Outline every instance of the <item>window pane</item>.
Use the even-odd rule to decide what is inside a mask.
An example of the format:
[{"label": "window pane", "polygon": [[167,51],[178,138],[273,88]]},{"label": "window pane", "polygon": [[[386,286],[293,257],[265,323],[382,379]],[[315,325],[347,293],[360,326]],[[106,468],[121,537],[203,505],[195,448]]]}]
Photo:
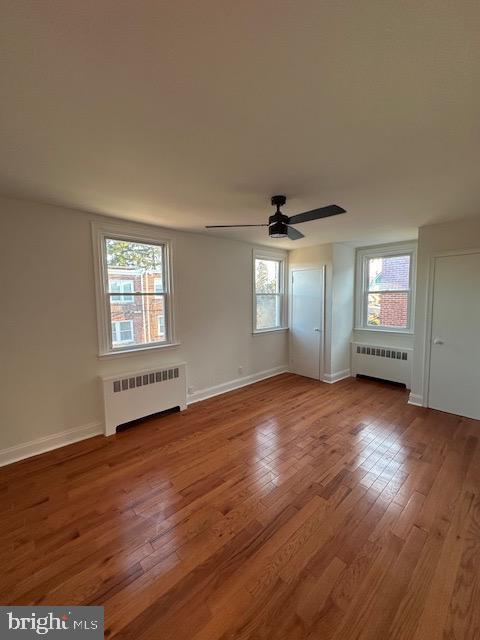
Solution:
[{"label": "window pane", "polygon": [[127,343],[132,343],[134,335],[133,332],[133,320],[128,320],[126,321],[112,321],[112,340],[113,346],[121,346]]},{"label": "window pane", "polygon": [[371,326],[380,326],[406,328],[408,325],[408,315],[409,293],[404,293],[391,292],[387,293],[374,293],[368,294],[368,315],[367,324]]},{"label": "window pane", "polygon": [[372,258],[368,260],[368,290],[373,291],[398,290],[405,290],[409,289],[410,255]]},{"label": "window pane", "polygon": [[[159,291],[163,291],[163,247],[159,245],[126,241],[106,238],[105,243],[107,262],[109,292],[116,293],[120,291],[139,292],[156,292],[156,286]],[[126,296],[128,302],[134,296]],[[126,301],[124,297],[117,301]]]},{"label": "window pane", "polygon": [[151,342],[161,342],[167,340],[166,323],[165,295],[158,295],[154,297],[151,297],[150,302],[151,321],[150,322],[150,334]]},{"label": "window pane", "polygon": [[276,260],[255,259],[255,287],[256,293],[280,293],[280,262]]},{"label": "window pane", "polygon": [[281,327],[281,295],[256,295],[257,308],[256,329],[262,329]]},{"label": "window pane", "polygon": [[140,346],[167,341],[165,294],[158,295],[145,295],[129,296],[134,301],[130,304],[124,304],[116,302],[117,295],[110,295],[110,309],[112,325],[112,347],[116,348],[124,346]]},{"label": "window pane", "polygon": [[163,282],[162,278],[156,277],[155,276],[153,283],[153,291],[158,294],[163,293],[164,289],[163,288]]}]

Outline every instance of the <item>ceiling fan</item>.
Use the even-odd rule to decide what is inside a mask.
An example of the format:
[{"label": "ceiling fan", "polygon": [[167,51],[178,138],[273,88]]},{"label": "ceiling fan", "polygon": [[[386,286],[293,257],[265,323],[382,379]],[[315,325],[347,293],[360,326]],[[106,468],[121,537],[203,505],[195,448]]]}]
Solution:
[{"label": "ceiling fan", "polygon": [[327,217],[344,213],[347,211],[338,205],[333,204],[298,214],[288,217],[280,211],[280,207],[286,204],[286,195],[274,195],[271,199],[272,206],[276,206],[276,212],[270,216],[268,224],[249,224],[227,225],[207,225],[206,228],[252,227],[269,227],[269,236],[272,238],[288,238],[292,240],[296,240],[305,237],[302,233],[291,226],[297,224]]}]

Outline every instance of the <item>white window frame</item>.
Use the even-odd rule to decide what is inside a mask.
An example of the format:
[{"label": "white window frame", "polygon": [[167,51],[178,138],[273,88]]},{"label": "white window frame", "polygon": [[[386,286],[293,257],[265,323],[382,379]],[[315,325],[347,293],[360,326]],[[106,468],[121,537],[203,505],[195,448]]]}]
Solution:
[{"label": "white window frame", "polygon": [[[368,247],[357,249],[356,258],[355,314],[355,330],[360,330],[374,332],[385,332],[392,333],[413,334],[414,322],[417,244],[412,242]],[[382,325],[376,326],[368,325],[368,287],[368,263],[369,259],[394,257],[405,255],[410,255],[409,290],[395,290],[396,293],[403,292],[408,292],[408,318],[406,327],[390,327]],[[387,290],[377,293],[388,293],[391,291]]]},{"label": "white window frame", "polygon": [[[126,344],[131,344],[135,339],[133,320],[128,319],[126,320],[121,320],[111,321],[112,326],[115,325],[119,325],[122,323],[129,323],[130,327],[130,330],[132,338],[129,340],[118,340],[115,342]],[[121,334],[121,329],[117,332]],[[113,341],[113,331],[112,333],[112,343]]]},{"label": "white window frame", "polygon": [[[119,279],[112,281],[121,285],[121,289],[118,293],[114,293],[114,295],[118,296],[121,300],[111,300],[116,304],[128,304],[134,302],[134,297],[133,293],[134,289],[134,281],[132,280]],[[124,287],[127,283],[131,288],[127,291],[124,290]]]},{"label": "white window frame", "polygon": [[[155,228],[142,225],[115,223],[92,222],[92,233],[95,275],[99,353],[99,357],[106,357],[123,354],[135,353],[141,351],[178,346],[175,330],[174,293],[172,270],[172,264],[173,242],[171,238],[167,238]],[[106,258],[105,243],[105,238],[150,244],[163,245],[164,257],[163,271],[165,310],[166,340],[158,342],[139,345],[129,343],[124,346],[113,347],[110,308],[110,296],[108,290],[108,274]],[[155,292],[151,293],[145,292],[140,295],[146,295],[159,296]]]},{"label": "white window frame", "polygon": [[[265,250],[253,250],[252,265],[252,291],[253,295],[252,302],[252,318],[253,334],[260,334],[278,331],[283,331],[288,329],[286,307],[286,281],[287,253]],[[257,259],[272,260],[279,262],[279,276],[280,280],[279,287],[279,295],[281,300],[280,315],[280,326],[262,329],[257,329],[257,299],[255,271],[255,262]],[[258,295],[262,295],[260,292]]]}]

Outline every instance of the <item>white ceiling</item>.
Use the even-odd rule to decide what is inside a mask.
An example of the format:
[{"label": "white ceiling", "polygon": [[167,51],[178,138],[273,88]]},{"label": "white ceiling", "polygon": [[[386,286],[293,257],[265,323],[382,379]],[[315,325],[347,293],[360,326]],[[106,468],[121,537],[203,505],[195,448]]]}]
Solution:
[{"label": "white ceiling", "polygon": [[[268,197],[277,192],[289,196],[285,213],[290,214],[334,202],[349,210],[344,216],[300,225],[306,240],[273,242],[287,248],[333,241],[364,243],[412,238],[419,225],[480,214],[480,2],[476,0],[289,0],[176,0],[172,2],[140,0],[1,0],[0,53],[0,193],[199,232],[205,224],[265,222],[271,211]],[[236,230],[221,233],[239,239],[266,242],[266,230]]]}]

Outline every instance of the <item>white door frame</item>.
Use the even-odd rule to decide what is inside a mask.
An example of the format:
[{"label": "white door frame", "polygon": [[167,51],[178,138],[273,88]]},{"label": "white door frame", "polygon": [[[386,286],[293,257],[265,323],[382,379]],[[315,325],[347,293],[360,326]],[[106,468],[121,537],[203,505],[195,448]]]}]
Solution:
[{"label": "white door frame", "polygon": [[[289,327],[292,328],[293,310],[293,306],[291,303],[293,291],[293,277],[295,272],[304,271],[321,271],[321,282],[323,286],[322,310],[321,319],[321,337],[320,346],[321,350],[319,367],[320,381],[322,381],[324,376],[325,341],[325,315],[326,311],[325,307],[326,295],[326,265],[317,265],[319,266],[301,267],[294,267],[290,269],[289,282],[289,307],[288,311]],[[291,332],[289,332],[289,353],[291,353],[291,341],[292,339]]]},{"label": "white door frame", "polygon": [[446,251],[432,254],[430,260],[427,287],[426,329],[424,352],[423,392],[423,406],[429,407],[430,381],[431,353],[431,347],[433,320],[434,289],[436,261],[438,258],[476,254],[480,254],[480,248],[476,249],[470,249]]}]

